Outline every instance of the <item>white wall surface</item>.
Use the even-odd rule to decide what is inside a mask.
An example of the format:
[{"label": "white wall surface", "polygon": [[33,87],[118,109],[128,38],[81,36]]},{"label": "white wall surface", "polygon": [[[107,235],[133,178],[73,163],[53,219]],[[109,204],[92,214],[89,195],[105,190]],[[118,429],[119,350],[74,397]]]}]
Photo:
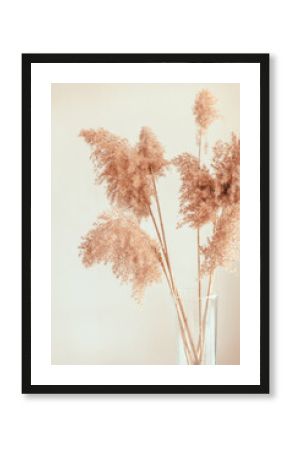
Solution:
[{"label": "white wall surface", "polygon": [[[0,99],[2,133],[1,164],[1,307],[0,326],[1,360],[0,382],[1,390],[1,421],[0,446],[4,449],[99,449],[198,448],[249,449],[253,448],[272,449],[280,440],[282,449],[288,445],[289,390],[289,320],[290,314],[289,293],[289,211],[289,148],[288,137],[289,119],[288,102],[290,97],[289,36],[287,2],[218,1],[186,2],[158,2],[151,0],[143,3],[130,1],[84,2],[45,2],[28,1],[7,1],[1,12],[1,68]],[[271,52],[271,92],[272,195],[273,205],[271,215],[273,241],[271,255],[272,279],[271,396],[159,396],[135,397],[20,395],[20,379],[21,367],[20,350],[21,332],[20,223],[21,69],[20,52]]]}]

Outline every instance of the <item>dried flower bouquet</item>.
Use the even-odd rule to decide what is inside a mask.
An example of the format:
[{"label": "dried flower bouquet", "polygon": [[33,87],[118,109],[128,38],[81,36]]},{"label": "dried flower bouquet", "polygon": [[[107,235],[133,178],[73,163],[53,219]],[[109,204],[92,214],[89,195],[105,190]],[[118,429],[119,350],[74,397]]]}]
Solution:
[{"label": "dried flower bouquet", "polygon": [[[111,212],[102,214],[92,230],[83,238],[80,248],[83,264],[88,267],[96,263],[111,263],[114,275],[124,282],[131,282],[133,289],[133,296],[137,299],[142,298],[145,289],[149,284],[160,281],[163,274],[175,304],[184,349],[188,364],[202,364],[204,351],[205,329],[209,301],[215,269],[219,266],[230,267],[237,258],[239,241],[240,177],[240,142],[238,137],[233,134],[229,143],[218,141],[214,146],[211,168],[202,163],[202,156],[206,141],[206,133],[211,124],[219,117],[216,107],[216,98],[207,90],[202,90],[196,97],[193,110],[196,126],[197,157],[186,152],[168,162],[164,156],[164,149],[150,129],[142,128],[138,142],[134,147],[125,139],[116,136],[104,129],[92,130],[82,130],[80,134],[92,148],[91,158],[95,168],[98,183],[106,182],[107,196],[112,206]],[[196,261],[198,272],[197,300],[198,304],[198,338],[196,343],[189,325],[184,303],[177,288],[169,255],[161,206],[157,189],[158,178],[164,176],[169,165],[176,167],[180,175],[181,184],[180,193],[180,214],[182,219],[178,226],[187,225],[195,229],[197,241],[196,252]],[[142,220],[148,217],[152,222],[155,232],[155,240],[141,228]],[[212,223],[212,230],[205,245],[201,244],[200,231],[203,226]],[[206,305],[202,305],[202,283],[207,283]]]}]

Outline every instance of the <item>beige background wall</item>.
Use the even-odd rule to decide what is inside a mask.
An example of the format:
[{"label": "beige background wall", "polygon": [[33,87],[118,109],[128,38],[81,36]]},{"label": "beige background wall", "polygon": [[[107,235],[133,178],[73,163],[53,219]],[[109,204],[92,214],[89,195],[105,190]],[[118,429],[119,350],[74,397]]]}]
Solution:
[{"label": "beige background wall", "polygon": [[[90,149],[78,136],[80,129],[102,127],[127,138],[133,143],[137,141],[140,128],[145,125],[151,127],[165,148],[168,159],[184,151],[196,153],[195,136],[195,127],[191,110],[196,93],[205,86],[216,95],[221,118],[212,126],[208,135],[209,146],[218,139],[228,140],[232,131],[239,133],[239,84],[188,85],[168,84],[156,85],[52,84],[52,364],[176,364],[178,355],[177,335],[178,331],[173,305],[165,283],[157,284],[147,290],[142,304],[137,304],[131,297],[129,286],[121,285],[113,276],[109,267],[99,265],[87,270],[83,267],[78,255],[78,247],[82,235],[86,234],[99,214],[109,208],[103,188],[95,185],[92,165],[89,159]],[[179,176],[171,169],[167,177],[157,182],[164,214],[170,254],[179,289],[194,288],[196,281],[195,232],[187,228],[177,229]],[[216,274],[213,292],[218,293],[218,350],[217,359],[219,364],[239,364],[239,276],[219,269]],[[144,228],[153,233],[150,224],[145,221]],[[210,151],[203,157],[206,164],[210,159]]]}]

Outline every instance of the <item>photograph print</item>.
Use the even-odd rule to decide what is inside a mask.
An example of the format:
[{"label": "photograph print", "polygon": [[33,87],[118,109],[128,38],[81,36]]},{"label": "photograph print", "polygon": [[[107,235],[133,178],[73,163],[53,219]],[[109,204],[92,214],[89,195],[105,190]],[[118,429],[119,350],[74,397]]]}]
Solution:
[{"label": "photograph print", "polygon": [[269,393],[269,195],[269,55],[250,54],[144,55],[23,54],[23,260],[22,373],[23,393]]}]

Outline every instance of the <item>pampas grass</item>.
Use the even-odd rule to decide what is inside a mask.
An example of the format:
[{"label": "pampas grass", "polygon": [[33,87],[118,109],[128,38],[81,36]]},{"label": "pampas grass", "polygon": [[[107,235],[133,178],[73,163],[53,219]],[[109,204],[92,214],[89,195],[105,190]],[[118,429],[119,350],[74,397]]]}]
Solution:
[{"label": "pampas grass", "polygon": [[[202,90],[196,97],[193,107],[193,114],[196,126],[197,157],[188,153],[184,153],[170,161],[165,160],[165,150],[151,129],[145,127],[140,130],[138,142],[133,146],[124,138],[119,137],[104,129],[91,130],[81,130],[80,135],[91,147],[91,157],[96,171],[96,183],[105,183],[111,211],[102,214],[89,232],[84,236],[80,245],[80,253],[84,266],[89,267],[96,263],[111,264],[113,273],[123,282],[132,284],[133,297],[140,300],[147,286],[160,281],[163,274],[174,302],[188,364],[201,364],[203,358],[205,325],[213,274],[218,266],[227,267],[236,259],[239,239],[240,165],[240,140],[233,134],[229,143],[218,141],[213,148],[213,157],[211,171],[202,164],[202,150],[208,128],[219,116],[216,106],[218,100],[207,90]],[[197,241],[198,293],[198,342],[194,343],[183,301],[177,288],[168,249],[164,221],[156,184],[158,178],[165,175],[169,164],[177,169],[181,180],[179,203],[180,218],[177,222],[178,227],[186,225],[196,229]],[[200,244],[200,229],[207,223],[212,223],[212,234],[208,236],[206,246]],[[154,239],[141,228],[143,218],[151,218],[155,233]],[[207,300],[203,310],[201,302],[202,283],[207,281]]]}]

